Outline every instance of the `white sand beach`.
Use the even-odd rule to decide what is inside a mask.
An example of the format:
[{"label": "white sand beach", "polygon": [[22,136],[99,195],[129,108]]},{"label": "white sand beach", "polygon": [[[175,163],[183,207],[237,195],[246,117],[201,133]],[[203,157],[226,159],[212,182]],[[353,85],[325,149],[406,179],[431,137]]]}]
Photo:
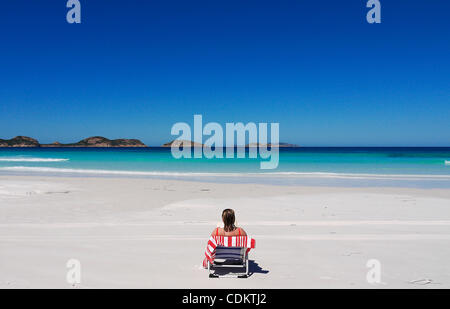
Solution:
[{"label": "white sand beach", "polygon": [[[0,176],[0,288],[450,288],[450,189],[374,188],[339,188],[207,183],[167,180],[123,178],[76,178],[25,176]],[[221,211],[225,208],[235,208],[238,223],[256,240],[256,249],[250,253],[252,275],[246,279],[210,279],[201,265],[208,236],[220,220]],[[67,262],[71,258],[81,262],[81,284],[71,285],[66,282]],[[377,259],[381,265],[381,284],[369,284],[365,278],[369,268],[365,265],[369,259]]]}]

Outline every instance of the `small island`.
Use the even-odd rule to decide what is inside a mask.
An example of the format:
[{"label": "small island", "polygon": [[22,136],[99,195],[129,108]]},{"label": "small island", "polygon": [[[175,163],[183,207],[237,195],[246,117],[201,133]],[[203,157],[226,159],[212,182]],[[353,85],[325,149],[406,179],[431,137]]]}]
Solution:
[{"label": "small island", "polygon": [[203,144],[187,140],[174,140],[172,141],[164,144],[160,147],[173,147],[171,146],[178,147],[201,147],[205,146]]},{"label": "small island", "polygon": [[41,144],[35,139],[29,137],[23,136],[18,136],[8,140],[0,139],[0,147],[148,147],[138,139],[117,139],[111,140],[107,138],[99,136],[90,137],[82,140],[76,143],[63,144],[58,142],[55,142],[51,144]]},{"label": "small island", "polygon": [[17,136],[13,138],[8,140],[0,139],[0,147],[39,147],[39,142],[35,139],[29,137],[23,136]]}]

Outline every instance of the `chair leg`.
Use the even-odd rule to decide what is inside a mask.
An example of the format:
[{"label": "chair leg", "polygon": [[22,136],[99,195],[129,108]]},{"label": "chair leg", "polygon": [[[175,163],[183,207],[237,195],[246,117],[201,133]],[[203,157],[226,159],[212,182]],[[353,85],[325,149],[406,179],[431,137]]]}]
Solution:
[{"label": "chair leg", "polygon": [[245,274],[243,275],[238,276],[238,278],[248,278],[249,268],[249,264],[248,259],[246,256],[245,263]]},{"label": "chair leg", "polygon": [[208,264],[208,268],[209,278],[218,278],[219,276],[212,273],[211,272],[211,265],[209,261],[207,262]]}]

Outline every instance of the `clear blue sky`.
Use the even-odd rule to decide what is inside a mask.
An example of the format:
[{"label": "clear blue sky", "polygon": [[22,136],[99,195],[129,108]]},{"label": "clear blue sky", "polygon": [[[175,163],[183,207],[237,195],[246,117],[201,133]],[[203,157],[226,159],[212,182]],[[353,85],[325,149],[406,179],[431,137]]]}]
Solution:
[{"label": "clear blue sky", "polygon": [[32,136],[43,142],[71,142],[93,135],[100,135],[112,138],[138,138],[150,145],[157,145],[171,139],[170,130],[173,123],[180,121],[192,122],[194,113],[203,114],[205,121],[228,122],[280,122],[280,140],[310,146],[450,146],[450,0],[382,0],[382,24],[368,24],[365,18],[367,10],[365,0],[318,1],[286,0],[215,0],[149,1],[81,0],[82,24],[66,23],[66,0],[16,0],[2,2],[0,9],[0,138],[10,138],[16,135]]}]

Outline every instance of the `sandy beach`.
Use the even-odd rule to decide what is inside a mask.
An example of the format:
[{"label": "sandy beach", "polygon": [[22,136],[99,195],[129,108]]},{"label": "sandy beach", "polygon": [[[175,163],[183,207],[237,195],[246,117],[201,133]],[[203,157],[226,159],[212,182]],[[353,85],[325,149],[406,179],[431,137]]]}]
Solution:
[{"label": "sandy beach", "polygon": [[[257,184],[231,184],[131,178],[76,178],[25,176],[0,176],[0,288],[450,288],[450,189],[308,187],[294,186],[273,186]],[[256,239],[256,249],[250,253],[250,268],[252,275],[246,279],[210,279],[201,265],[208,236],[220,220],[221,210],[228,207],[236,210],[238,224]],[[81,262],[81,284],[72,285],[66,282],[67,262],[72,258]],[[365,278],[369,268],[365,265],[369,259],[379,260],[381,267],[381,284],[369,284]]]}]

